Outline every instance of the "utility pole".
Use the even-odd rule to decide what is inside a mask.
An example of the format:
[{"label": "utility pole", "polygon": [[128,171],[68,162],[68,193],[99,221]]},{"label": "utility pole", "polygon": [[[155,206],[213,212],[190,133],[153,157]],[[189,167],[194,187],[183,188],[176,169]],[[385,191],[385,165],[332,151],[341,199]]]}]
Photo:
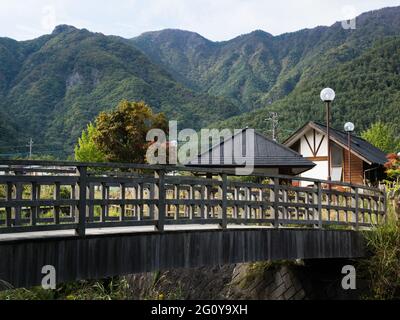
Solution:
[{"label": "utility pole", "polygon": [[275,141],[277,141],[277,132],[279,124],[279,116],[277,112],[270,112],[270,117],[264,120],[267,121],[271,121],[272,127],[272,139]]},{"label": "utility pole", "polygon": [[32,152],[33,146],[34,142],[33,144],[33,139],[31,138],[30,137],[29,144],[26,146],[29,147],[29,160],[33,159],[32,158]]}]

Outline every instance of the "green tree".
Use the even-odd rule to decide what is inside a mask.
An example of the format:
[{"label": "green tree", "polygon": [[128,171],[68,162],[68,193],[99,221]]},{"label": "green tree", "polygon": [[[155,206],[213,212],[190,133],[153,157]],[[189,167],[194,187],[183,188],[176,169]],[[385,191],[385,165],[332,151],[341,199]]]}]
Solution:
[{"label": "green tree", "polygon": [[373,124],[370,128],[362,133],[362,138],[363,138],[386,153],[393,153],[398,152],[398,147],[399,149],[400,142],[399,138],[395,134],[394,129],[389,125],[382,122],[378,122]]},{"label": "green tree", "polygon": [[120,103],[115,111],[100,113],[96,120],[96,133],[94,137],[94,141],[97,146],[106,156],[106,160],[112,162],[139,163],[145,163],[146,152],[149,144],[146,140],[147,133],[152,129],[160,129],[167,133],[168,131],[168,124],[165,115],[162,113],[155,114],[148,105],[143,102],[130,102],[125,100]]},{"label": "green tree", "polygon": [[390,154],[386,157],[388,158],[388,162],[385,164],[386,170],[387,168],[387,173],[390,178],[396,178],[398,183],[400,182],[400,156],[396,154]]},{"label": "green tree", "polygon": [[96,127],[91,123],[87,127],[87,129],[83,131],[81,136],[78,141],[78,143],[75,147],[75,160],[83,162],[105,162],[106,158],[103,152],[99,148],[96,144],[94,140],[94,136],[96,135],[97,131]]}]

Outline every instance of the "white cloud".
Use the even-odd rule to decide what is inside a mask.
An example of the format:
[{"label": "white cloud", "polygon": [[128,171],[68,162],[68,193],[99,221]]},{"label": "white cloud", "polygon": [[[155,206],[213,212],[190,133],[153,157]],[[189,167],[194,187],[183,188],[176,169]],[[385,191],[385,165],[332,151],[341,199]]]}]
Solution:
[{"label": "white cloud", "polygon": [[400,5],[400,0],[337,0],[333,1],[301,0],[283,0],[279,1],[263,0],[120,0],[116,1],[96,0],[0,0],[0,36],[6,36],[18,39],[28,39],[50,32],[56,24],[69,24],[107,34],[115,34],[127,37],[132,37],[146,31],[168,28],[177,28],[195,31],[212,40],[227,40],[241,34],[257,29],[261,29],[276,35],[318,25],[330,25],[339,20],[348,19],[352,15],[357,15],[363,12],[388,6]]}]

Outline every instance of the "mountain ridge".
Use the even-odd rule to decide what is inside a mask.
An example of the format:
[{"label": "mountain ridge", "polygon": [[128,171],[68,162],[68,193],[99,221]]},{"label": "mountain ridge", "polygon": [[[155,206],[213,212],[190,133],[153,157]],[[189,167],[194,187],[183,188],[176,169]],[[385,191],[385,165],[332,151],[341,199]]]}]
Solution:
[{"label": "mountain ridge", "polygon": [[[360,130],[365,128],[379,115],[385,121],[396,122],[397,116],[390,116],[397,106],[398,88],[393,83],[400,82],[396,69],[398,63],[390,57],[398,57],[397,37],[400,33],[400,6],[363,13],[357,18],[357,30],[344,30],[340,23],[274,36],[262,30],[257,30],[226,41],[214,42],[194,32],[174,29],[147,32],[131,40],[64,25],[57,26],[52,34],[26,41],[18,41],[0,37],[0,116],[0,147],[6,147],[13,151],[13,145],[25,145],[28,138],[33,137],[38,144],[45,144],[49,150],[59,145],[62,158],[71,153],[75,142],[81,131],[100,112],[114,107],[121,99],[142,100],[150,104],[156,112],[164,111],[169,119],[179,120],[182,125],[196,128],[215,126],[242,127],[249,125],[267,134],[266,119],[270,111],[278,111],[281,116],[281,135],[309,120],[322,120],[323,112],[319,98],[319,90],[326,86],[336,87],[338,95],[337,103],[342,109],[334,109],[334,126],[339,127],[345,118],[353,118]],[[370,89],[371,97],[361,94],[366,88]],[[354,111],[355,105],[364,112]],[[400,129],[400,121],[393,126]]]},{"label": "mountain ridge", "polygon": [[22,145],[22,141],[32,136],[39,145],[47,142],[50,146],[58,145],[63,149],[65,154],[69,154],[81,131],[99,112],[113,108],[121,99],[142,100],[150,104],[156,112],[163,111],[182,121],[183,125],[203,125],[207,122],[219,117],[210,113],[218,106],[227,115],[237,114],[235,106],[226,99],[195,92],[175,81],[167,71],[151,62],[142,52],[118,38],[69,27],[59,27],[53,34],[44,36],[34,40],[23,42],[11,42],[7,40],[0,40],[0,61],[6,61],[4,70],[0,70],[0,111],[7,114],[9,118],[16,120],[24,129],[14,141],[9,141],[9,135],[5,134],[8,129],[0,130],[0,145],[10,146],[10,150],[14,144]]}]

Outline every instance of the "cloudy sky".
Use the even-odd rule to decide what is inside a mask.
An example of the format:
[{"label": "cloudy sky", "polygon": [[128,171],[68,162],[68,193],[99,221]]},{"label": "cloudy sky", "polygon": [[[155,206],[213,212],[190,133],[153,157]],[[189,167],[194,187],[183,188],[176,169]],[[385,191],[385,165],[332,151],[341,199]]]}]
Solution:
[{"label": "cloudy sky", "polygon": [[275,35],[318,25],[330,25],[337,21],[351,18],[363,12],[384,7],[400,5],[400,0],[333,0],[329,1],[315,0],[0,0],[0,36],[5,36],[20,40],[31,39],[43,34],[51,32],[57,24],[68,24],[94,31],[126,37],[134,37],[146,31],[157,30],[168,28],[176,28],[195,31],[212,40],[227,40],[241,34],[247,33],[256,29],[261,29]]}]

